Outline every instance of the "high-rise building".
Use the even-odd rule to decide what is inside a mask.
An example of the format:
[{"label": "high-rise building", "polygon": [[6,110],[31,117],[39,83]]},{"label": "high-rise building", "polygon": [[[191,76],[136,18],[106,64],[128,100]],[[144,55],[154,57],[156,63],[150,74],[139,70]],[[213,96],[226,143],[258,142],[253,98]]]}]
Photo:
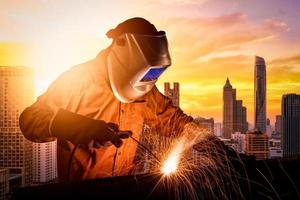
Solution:
[{"label": "high-rise building", "polygon": [[237,100],[235,101],[234,112],[234,130],[232,131],[237,132],[246,133],[248,129],[247,114],[247,108],[243,106],[243,101],[241,100]]},{"label": "high-rise building", "polygon": [[165,82],[164,85],[164,95],[168,97],[172,100],[174,106],[175,106],[179,107],[180,105],[180,86],[178,82],[174,82],[173,85],[173,89],[170,88],[170,84],[169,82]]},{"label": "high-rise building", "polygon": [[241,100],[237,100],[235,101],[235,105],[234,109],[235,107],[234,122],[235,122],[234,125],[234,131],[241,132],[243,127],[242,121],[243,113],[242,107],[243,101]]},{"label": "high-rise building", "polygon": [[275,132],[278,133],[282,133],[282,124],[281,115],[276,115],[275,128]]},{"label": "high-rise building", "polygon": [[232,88],[232,86],[228,78],[227,78],[226,82],[223,88],[223,137],[227,139],[231,139],[231,135],[234,131],[234,113],[235,109],[234,109],[236,97],[236,90]]},{"label": "high-rise building", "polygon": [[246,139],[245,152],[247,155],[253,155],[255,156],[257,160],[261,160],[268,159],[269,157],[269,143],[268,136],[264,133],[260,131],[256,131],[252,132],[248,132],[246,135]]},{"label": "high-rise building", "polygon": [[236,89],[232,88],[232,86],[228,78],[227,78],[226,82],[223,88],[223,137],[227,139],[231,139],[231,133],[232,135],[235,131],[236,132],[246,133],[248,129],[247,116],[247,111],[246,107],[243,106],[243,101],[241,100],[236,100]]},{"label": "high-rise building", "polygon": [[240,132],[245,133],[248,131],[247,113],[247,109],[244,105],[242,108],[242,131]]},{"label": "high-rise building", "polygon": [[43,183],[47,183],[53,181],[57,179],[57,151],[56,153],[57,146],[56,141],[52,141],[54,142],[38,143],[34,143],[33,146],[33,183],[38,184]]},{"label": "high-rise building", "polygon": [[33,102],[33,73],[30,68],[22,67],[0,67],[0,167],[8,169],[10,176],[10,180],[15,183],[13,187],[24,186],[31,183],[32,173],[32,143],[24,137],[19,128],[19,115],[25,108]]},{"label": "high-rise building", "polygon": [[194,120],[194,122],[200,126],[200,127],[208,130],[212,133],[214,133],[214,119],[212,118],[207,119],[200,117],[195,117]]},{"label": "high-rise building", "polygon": [[222,135],[222,123],[215,123],[214,126],[214,133],[217,137],[221,137]]},{"label": "high-rise building", "polygon": [[287,95],[283,95],[282,100],[281,114],[282,118],[282,138],[283,150],[283,154],[286,158],[288,156],[299,155],[300,153],[300,100],[300,95],[294,94],[285,94]]},{"label": "high-rise building", "polygon": [[254,102],[255,106],[254,111],[255,129],[264,133],[266,132],[266,67],[264,58],[256,56],[255,59],[254,81]]}]

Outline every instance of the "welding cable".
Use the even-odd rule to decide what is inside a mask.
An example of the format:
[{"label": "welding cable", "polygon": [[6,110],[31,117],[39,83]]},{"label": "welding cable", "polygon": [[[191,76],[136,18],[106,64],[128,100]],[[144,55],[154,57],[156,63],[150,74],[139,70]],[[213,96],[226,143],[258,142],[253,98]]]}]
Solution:
[{"label": "welding cable", "polygon": [[116,148],[116,149],[113,160],[112,173],[112,178],[114,176],[114,172],[116,159],[118,151],[118,148]]},{"label": "welding cable", "polygon": [[[72,163],[74,156],[74,155],[76,151],[79,146],[77,143],[77,146],[76,144],[72,150],[68,163],[67,180],[69,182],[70,182],[70,178],[71,172]],[[145,150],[158,161],[159,164],[160,162],[160,161],[156,155],[148,148],[141,143],[136,139],[134,137],[130,136],[130,138],[134,141],[141,147]],[[114,172],[116,159],[118,150],[118,148],[116,148],[116,150],[113,160],[112,172],[112,176],[114,176]]]},{"label": "welding cable", "polygon": [[158,161],[159,164],[160,162],[160,161],[156,155],[149,149],[141,143],[136,139],[134,137],[130,136],[130,138],[134,141],[141,147],[145,150]]},{"label": "welding cable", "polygon": [[[158,161],[159,164],[160,162],[160,161],[156,155],[149,149],[141,143],[136,139],[134,137],[130,136],[130,138],[134,141],[141,147],[145,150]],[[113,161],[112,172],[112,176],[114,176],[114,172],[116,159],[118,150],[118,148],[116,148],[116,150]]]}]

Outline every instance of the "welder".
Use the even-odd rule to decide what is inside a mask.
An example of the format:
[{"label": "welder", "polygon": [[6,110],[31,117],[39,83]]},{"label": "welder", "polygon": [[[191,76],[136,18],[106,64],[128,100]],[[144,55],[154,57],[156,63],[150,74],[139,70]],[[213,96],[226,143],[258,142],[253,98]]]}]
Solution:
[{"label": "welder", "polygon": [[[38,97],[37,101],[23,111],[20,117],[20,127],[25,137],[34,142],[47,142],[57,140],[58,177],[60,181],[66,181],[70,175],[72,181],[103,177],[127,175],[131,173],[135,165],[134,160],[137,148],[137,143],[127,137],[132,137],[139,141],[144,122],[149,120],[159,133],[167,136],[179,134],[194,119],[187,115],[178,107],[173,106],[172,101],[160,93],[155,85],[160,75],[170,67],[171,61],[166,34],[164,31],[158,31],[154,25],[142,18],[131,18],[121,23],[115,28],[108,31],[106,35],[113,40],[111,45],[99,53],[94,59],[82,64],[73,67],[61,75],[51,84],[46,92]],[[71,166],[69,161],[71,156]]]}]

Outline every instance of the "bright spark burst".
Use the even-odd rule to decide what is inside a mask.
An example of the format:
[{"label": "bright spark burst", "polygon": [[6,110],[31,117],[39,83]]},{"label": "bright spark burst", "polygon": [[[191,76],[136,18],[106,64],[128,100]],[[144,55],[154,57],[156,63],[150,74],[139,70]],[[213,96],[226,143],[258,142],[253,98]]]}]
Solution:
[{"label": "bright spark burst", "polygon": [[171,152],[165,161],[163,166],[162,168],[162,172],[166,175],[172,174],[173,173],[177,170],[181,155],[184,150],[184,140],[181,140],[175,147]]},{"label": "bright spark burst", "polygon": [[[148,150],[141,148],[141,157],[138,161],[137,166],[137,172],[149,173],[162,176],[157,184],[168,190],[174,199],[187,199],[198,200],[203,199],[203,195],[208,196],[208,199],[224,199],[224,195],[231,191],[235,192],[233,195],[237,197],[232,199],[244,199],[239,185],[238,178],[239,174],[237,174],[232,166],[220,141],[215,137],[208,130],[200,128],[195,123],[188,123],[184,128],[179,137],[175,136],[170,138],[164,137],[157,133],[155,128],[148,130],[142,139]],[[247,173],[242,171],[241,173]],[[225,199],[231,199],[225,197]]]}]

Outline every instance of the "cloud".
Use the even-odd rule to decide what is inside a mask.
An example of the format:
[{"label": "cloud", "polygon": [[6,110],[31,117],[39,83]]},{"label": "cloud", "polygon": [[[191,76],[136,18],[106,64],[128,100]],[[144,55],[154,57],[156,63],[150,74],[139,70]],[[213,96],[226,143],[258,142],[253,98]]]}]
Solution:
[{"label": "cloud", "polygon": [[285,23],[285,22],[273,19],[267,18],[269,19],[265,19],[264,24],[265,27],[271,30],[281,32],[285,32],[290,30],[289,26]]},{"label": "cloud", "polygon": [[290,57],[281,58],[273,59],[272,61],[268,62],[273,65],[285,65],[290,64],[288,65],[299,64],[300,62],[300,54],[296,54],[298,55],[288,56]]},{"label": "cloud", "polygon": [[[222,54],[230,56],[249,55],[254,55],[255,52],[247,50],[245,47],[250,44],[257,43],[262,43],[271,39],[278,34],[287,30],[289,30],[287,24],[283,22],[269,19],[258,22],[253,22],[246,14],[239,12],[213,17],[179,18],[171,18],[165,21],[164,27],[168,27],[168,35],[173,51],[174,57],[179,58],[192,65],[196,65],[202,62],[206,62],[208,58],[212,60],[215,55],[218,59]],[[177,59],[178,62],[181,63],[179,59]],[[237,49],[234,51],[231,49]]]}]

